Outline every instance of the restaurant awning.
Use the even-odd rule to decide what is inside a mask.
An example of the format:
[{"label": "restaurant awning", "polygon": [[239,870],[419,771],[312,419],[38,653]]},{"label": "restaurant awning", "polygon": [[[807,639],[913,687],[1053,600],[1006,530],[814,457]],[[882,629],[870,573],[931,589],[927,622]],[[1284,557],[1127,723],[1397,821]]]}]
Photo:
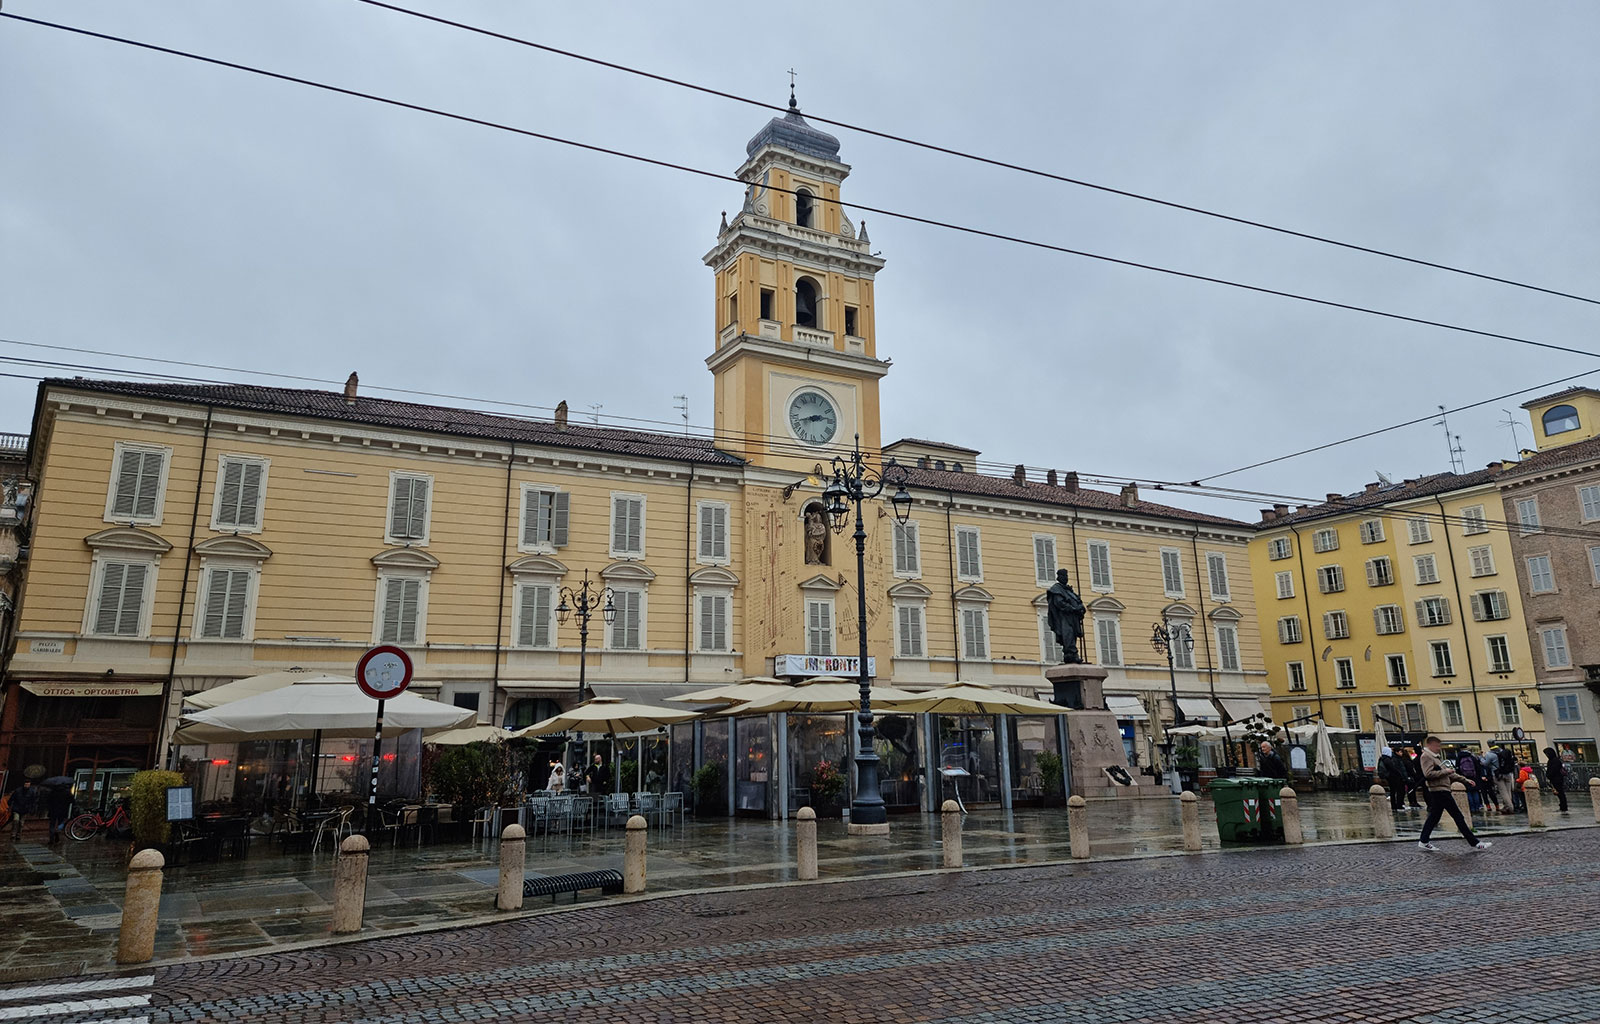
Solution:
[{"label": "restaurant awning", "polygon": [[1220,720],[1219,712],[1210,700],[1202,698],[1178,697],[1178,704],[1185,719],[1191,722],[1205,719]]},{"label": "restaurant awning", "polygon": [[1251,697],[1221,697],[1219,700],[1230,721],[1237,722],[1257,714],[1265,714],[1265,710],[1258,699]]},{"label": "restaurant awning", "polygon": [[1105,695],[1106,708],[1114,713],[1118,720],[1145,721],[1149,719],[1149,714],[1143,703],[1138,697],[1119,695]]}]

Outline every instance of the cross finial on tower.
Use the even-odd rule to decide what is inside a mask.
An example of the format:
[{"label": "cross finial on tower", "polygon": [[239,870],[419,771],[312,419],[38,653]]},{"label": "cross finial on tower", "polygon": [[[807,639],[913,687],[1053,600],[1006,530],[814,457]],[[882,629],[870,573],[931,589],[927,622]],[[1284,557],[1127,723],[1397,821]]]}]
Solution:
[{"label": "cross finial on tower", "polygon": [[795,69],[791,68],[788,73],[791,79],[791,94],[789,104],[791,110],[798,110],[795,88],[796,73]]}]

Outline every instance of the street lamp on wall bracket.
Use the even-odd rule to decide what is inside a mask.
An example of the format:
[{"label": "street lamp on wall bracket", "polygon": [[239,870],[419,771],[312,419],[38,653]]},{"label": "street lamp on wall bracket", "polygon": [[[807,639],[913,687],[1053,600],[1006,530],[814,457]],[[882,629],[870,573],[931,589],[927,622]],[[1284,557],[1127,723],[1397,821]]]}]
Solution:
[{"label": "street lamp on wall bracket", "polygon": [[614,623],[616,615],[613,590],[609,587],[601,588],[597,584],[592,587],[589,572],[586,568],[581,584],[575,589],[569,586],[562,586],[560,592],[560,602],[555,610],[558,623],[565,624],[576,613],[580,631],[580,652],[579,703],[586,701],[586,655],[590,618],[596,610],[601,610],[604,623],[609,626]]}]

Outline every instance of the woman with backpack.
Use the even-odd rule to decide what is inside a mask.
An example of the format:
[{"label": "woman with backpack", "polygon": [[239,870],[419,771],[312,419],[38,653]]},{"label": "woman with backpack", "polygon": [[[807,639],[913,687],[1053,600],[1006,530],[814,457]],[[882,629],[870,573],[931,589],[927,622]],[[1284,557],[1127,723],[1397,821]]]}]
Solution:
[{"label": "woman with backpack", "polygon": [[1471,780],[1472,785],[1468,787],[1469,791],[1468,796],[1470,813],[1479,813],[1482,808],[1482,801],[1476,785],[1478,774],[1478,761],[1469,749],[1463,748],[1457,754],[1455,772],[1463,777],[1463,781]]}]

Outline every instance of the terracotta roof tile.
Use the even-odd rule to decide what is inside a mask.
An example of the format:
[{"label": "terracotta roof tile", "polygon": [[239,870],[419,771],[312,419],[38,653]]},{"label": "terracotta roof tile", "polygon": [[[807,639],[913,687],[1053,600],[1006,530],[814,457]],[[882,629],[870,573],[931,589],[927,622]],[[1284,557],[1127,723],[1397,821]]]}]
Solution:
[{"label": "terracotta roof tile", "polygon": [[1502,475],[1519,477],[1586,462],[1600,463],[1600,436],[1546,450],[1530,456],[1517,463],[1508,463],[1502,471]]},{"label": "terracotta roof tile", "polygon": [[1319,503],[1299,511],[1293,511],[1270,520],[1263,520],[1257,524],[1258,529],[1274,529],[1281,526],[1372,508],[1376,508],[1397,502],[1432,496],[1483,484],[1495,479],[1499,470],[1485,469],[1465,474],[1443,473],[1422,477],[1373,492],[1358,492],[1336,501]]},{"label": "terracotta roof tile", "polygon": [[1161,518],[1249,529],[1248,523],[1141,500],[1125,508],[1121,495],[1103,491],[1083,489],[1071,491],[1064,487],[1033,481],[1018,485],[1013,479],[972,473],[905,467],[908,473],[907,486],[912,489],[947,490],[957,493],[1072,508],[1111,511],[1129,515]]}]

